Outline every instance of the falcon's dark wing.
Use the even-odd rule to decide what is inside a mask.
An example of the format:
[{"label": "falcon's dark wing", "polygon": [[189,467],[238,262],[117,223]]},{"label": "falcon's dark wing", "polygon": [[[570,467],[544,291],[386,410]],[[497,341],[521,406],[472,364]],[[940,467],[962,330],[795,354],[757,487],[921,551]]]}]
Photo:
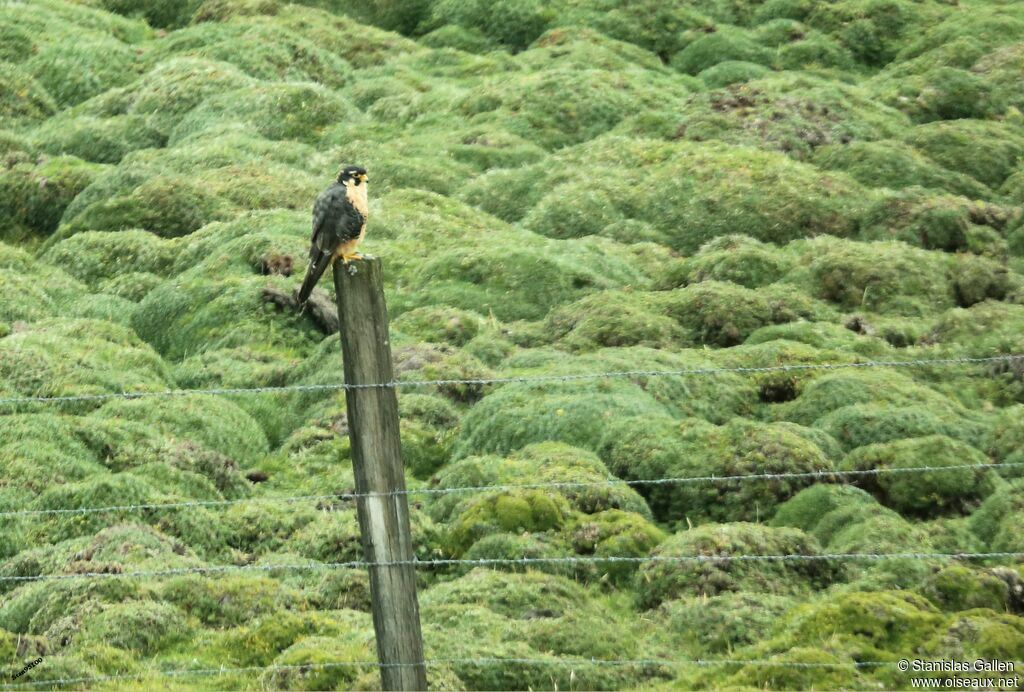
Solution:
[{"label": "falcon's dark wing", "polygon": [[322,275],[330,264],[335,251],[344,242],[358,237],[364,221],[363,217],[348,199],[345,185],[335,184],[323,191],[318,197],[314,205],[310,254],[310,259],[306,275],[297,295],[300,304],[305,302]]}]

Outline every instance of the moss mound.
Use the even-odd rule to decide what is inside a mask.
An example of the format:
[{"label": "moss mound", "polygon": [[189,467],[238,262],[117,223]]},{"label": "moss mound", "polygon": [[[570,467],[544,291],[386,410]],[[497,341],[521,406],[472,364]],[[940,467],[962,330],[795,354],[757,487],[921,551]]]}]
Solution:
[{"label": "moss mound", "polygon": [[[742,554],[795,554],[813,556],[819,553],[817,542],[799,530],[772,528],[743,523],[712,524],[676,534],[658,547],[651,555],[669,559],[643,564],[637,576],[638,605],[650,609],[669,599],[685,596],[714,595],[737,591],[760,592],[772,594],[802,594],[837,577],[835,569],[828,561],[818,560],[751,562],[724,559],[717,562],[713,559]],[[707,558],[700,561],[670,561],[674,557],[691,557]]]},{"label": "moss mound", "polygon": [[61,107],[73,106],[110,89],[132,81],[137,57],[135,51],[120,41],[108,39],[97,41],[71,42],[51,45],[39,51],[23,64],[23,68],[39,82]]},{"label": "moss mound", "polygon": [[[804,74],[783,73],[696,95],[684,104],[675,137],[696,141],[715,140],[779,151],[801,160],[807,159],[818,148],[826,145],[878,140],[902,135],[909,123],[906,118],[894,109],[875,102],[868,93],[857,87],[837,85],[834,81],[811,77]],[[705,40],[718,35],[720,31],[690,45],[689,50]]]},{"label": "moss mound", "polygon": [[[904,513],[934,513],[962,509],[985,492],[985,469],[958,468],[945,471],[937,471],[910,478],[908,474],[884,473],[874,477],[868,476],[856,482],[880,494],[882,502]],[[923,437],[869,445],[856,449],[846,457],[840,468],[854,470],[877,469],[895,469],[926,466],[933,467],[983,465],[988,460],[976,449],[943,435],[929,435]]]},{"label": "moss mound", "polygon": [[833,465],[817,445],[784,426],[760,424],[739,420],[718,427],[691,420],[680,423],[666,419],[654,419],[642,426],[634,419],[612,424],[606,434],[603,453],[612,471],[626,479],[640,481],[667,478],[696,480],[667,484],[639,485],[656,516],[666,522],[687,522],[722,521],[732,518],[756,520],[770,515],[778,504],[814,481],[814,477],[749,481],[711,481],[709,477],[791,473],[827,472]]}]

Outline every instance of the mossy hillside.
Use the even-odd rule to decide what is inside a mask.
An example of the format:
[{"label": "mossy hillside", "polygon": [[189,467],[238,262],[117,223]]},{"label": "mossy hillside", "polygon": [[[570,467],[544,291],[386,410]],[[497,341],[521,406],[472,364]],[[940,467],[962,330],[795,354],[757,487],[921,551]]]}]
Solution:
[{"label": "mossy hillside", "polygon": [[819,552],[817,542],[799,530],[772,528],[746,523],[711,524],[675,534],[658,547],[652,554],[667,557],[697,557],[699,561],[669,560],[644,563],[637,576],[638,606],[645,609],[653,608],[670,599],[685,596],[715,595],[728,592],[740,591],[803,595],[840,576],[835,566],[827,562],[812,559],[786,562],[768,562],[752,568],[752,563],[725,559],[717,564],[703,558],[739,554],[795,554],[813,556]]},{"label": "mossy hillside", "polygon": [[820,146],[877,140],[900,135],[909,127],[909,121],[894,109],[876,103],[869,94],[854,86],[844,86],[833,81],[784,72],[694,96],[681,109],[675,137],[696,141],[715,140],[779,151],[799,160],[806,160]]},{"label": "mossy hillside", "polygon": [[916,186],[946,191],[973,199],[990,199],[993,193],[991,189],[962,172],[945,168],[907,144],[891,140],[853,141],[846,144],[827,144],[815,149],[812,160],[818,166],[826,170],[836,170],[846,172],[865,186],[898,189]]},{"label": "mossy hillside", "polygon": [[827,432],[839,442],[847,451],[867,445],[932,435],[942,435],[959,440],[977,448],[981,448],[981,442],[986,436],[989,427],[981,423],[974,423],[954,415],[950,411],[918,405],[893,406],[874,403],[854,404],[837,409],[815,422],[815,427]]},{"label": "mossy hillside", "polygon": [[263,80],[306,82],[318,82],[335,88],[343,86],[351,77],[351,67],[344,59],[322,48],[305,38],[277,24],[251,23],[239,20],[225,23],[203,22],[172,33],[156,43],[146,57],[151,66],[171,56],[189,56],[230,63],[252,77]]},{"label": "mossy hillside", "polygon": [[[11,390],[26,396],[48,396],[107,393],[129,391],[153,391],[166,389],[171,379],[165,363],[129,329],[110,322],[81,319],[64,321],[43,320],[22,331],[11,334],[0,340],[0,347],[5,353],[2,363],[4,378]],[[69,367],[69,357],[72,363],[77,363],[79,367]]]},{"label": "mossy hillside", "polygon": [[[513,657],[537,664],[432,666],[431,683],[442,688],[899,687],[907,681],[854,662],[905,657],[1015,657],[1020,643],[1015,567],[942,560],[732,561],[739,554],[1019,551],[1016,467],[901,473],[907,467],[1021,462],[1019,370],[1009,364],[727,373],[720,369],[1019,353],[1021,278],[1019,8],[977,0],[964,7],[929,1],[702,0],[687,7],[614,0],[566,0],[555,4],[455,2],[363,3],[209,0],[189,3],[43,0],[0,8],[4,124],[0,133],[0,209],[7,212],[1,256],[0,344],[13,377],[0,377],[0,395],[338,383],[338,342],[313,318],[278,306],[306,268],[310,202],[346,162],[371,169],[371,226],[363,251],[383,256],[397,378],[407,380],[678,370],[678,375],[404,389],[398,392],[409,489],[556,483],[554,487],[411,495],[416,556],[551,561],[419,570],[429,659]],[[141,684],[161,684],[155,670],[373,661],[366,573],[320,564],[361,557],[354,506],[345,500],[278,503],[279,495],[343,495],[354,490],[343,392],[319,392],[7,405],[0,424],[3,511],[238,499],[232,506],[4,518],[0,550],[4,576],[253,565],[246,573],[7,584],[0,626],[45,657],[53,678],[142,673]],[[233,673],[195,685],[374,688],[377,668],[342,665]],[[567,659],[707,659],[776,659],[780,665],[566,665]],[[720,477],[768,470],[815,475],[733,483]],[[643,565],[557,559],[654,555],[674,558]],[[667,476],[714,477],[713,482],[637,483]],[[433,602],[430,592],[455,584],[460,594]],[[873,471],[834,479],[831,470]]]},{"label": "mossy hillside", "polygon": [[965,511],[991,488],[986,482],[987,469],[970,467],[989,463],[986,457],[974,448],[943,435],[928,435],[920,437],[864,446],[850,453],[840,466],[843,470],[896,469],[918,466],[941,467],[958,467],[942,471],[936,471],[912,481],[898,473],[884,473],[875,478],[868,476],[857,481],[859,485],[874,490],[885,504],[905,514]]},{"label": "mossy hillside", "polygon": [[94,181],[103,170],[102,166],[85,162],[75,157],[46,158],[33,165],[27,162],[18,164],[0,174],[0,199],[4,200],[2,237],[8,242],[22,242],[34,236],[45,236],[55,230],[66,207],[78,194]]},{"label": "mossy hillside", "polygon": [[[473,454],[512,451],[532,442],[558,440],[586,449],[597,450],[608,428],[627,414],[660,417],[664,415],[701,416],[715,422],[723,422],[735,415],[751,410],[756,400],[756,389],[742,378],[725,375],[715,381],[684,376],[647,378],[640,374],[630,378],[618,377],[602,381],[554,383],[515,383],[502,386],[483,398],[464,418],[454,451],[456,458]],[[693,352],[673,354],[635,347],[603,350],[573,360],[568,368],[559,352],[537,353],[535,358],[508,359],[505,364],[513,373],[543,375],[571,375],[577,372],[623,372],[645,367],[654,370],[686,370],[713,367],[708,360]],[[517,410],[517,415],[509,419],[502,411]]]},{"label": "mossy hillside", "polygon": [[[948,121],[920,125],[908,131],[901,139],[941,165],[951,170],[962,172],[993,188],[998,188],[1013,171],[1017,163],[1024,154],[1024,133],[1019,124],[970,119]],[[980,139],[985,143],[975,144]]]},{"label": "mossy hillside", "polygon": [[[566,217],[565,205],[591,205],[591,199],[575,201],[583,193],[592,195],[593,185],[587,170],[628,171],[629,185],[608,178],[601,187],[617,217],[648,222],[661,234],[659,242],[678,250],[692,252],[709,240],[741,231],[758,240],[782,243],[808,235],[808,229],[841,236],[851,235],[864,195],[859,185],[844,177],[823,177],[819,171],[778,154],[720,144],[683,142],[670,143],[608,136],[558,153],[551,165],[482,176],[464,189],[464,198],[509,221],[522,218],[522,199],[537,200],[535,210],[543,208],[545,194],[558,195],[561,218],[566,219],[559,228],[542,217],[528,216],[524,223],[538,232],[557,237],[579,237],[588,231],[566,224],[575,219],[589,219],[581,213]],[[717,212],[708,213],[711,204]],[[607,231],[614,238],[614,227]]]},{"label": "mossy hillside", "polygon": [[128,153],[138,150],[162,146],[166,143],[166,137],[147,116],[135,115],[118,115],[106,118],[101,118],[88,115],[76,115],[74,110],[67,110],[41,124],[30,133],[30,141],[39,149],[53,156],[71,155],[95,163],[119,163]]},{"label": "mossy hillside", "polygon": [[678,422],[666,418],[654,419],[644,426],[635,418],[613,423],[606,434],[602,452],[611,471],[627,480],[648,481],[663,478],[694,479],[670,484],[639,485],[639,489],[646,497],[656,517],[663,522],[686,525],[731,519],[757,521],[771,515],[778,504],[814,481],[811,477],[760,481],[756,483],[738,481],[710,481],[709,476],[742,476],[754,474],[828,472],[833,463],[818,446],[785,426],[760,424],[736,420],[720,427],[690,419]]},{"label": "mossy hillside", "polygon": [[781,403],[770,412],[777,418],[807,425],[811,425],[837,409],[856,404],[884,404],[892,406],[926,406],[936,413],[962,417],[966,412],[956,401],[902,373],[880,373],[854,368],[844,371],[820,374],[803,386],[799,395],[791,401]]}]

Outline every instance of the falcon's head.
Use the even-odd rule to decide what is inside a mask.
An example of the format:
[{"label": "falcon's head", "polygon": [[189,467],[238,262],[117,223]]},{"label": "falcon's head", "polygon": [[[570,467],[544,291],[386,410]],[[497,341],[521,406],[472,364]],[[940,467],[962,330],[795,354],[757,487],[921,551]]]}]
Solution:
[{"label": "falcon's head", "polygon": [[344,185],[352,184],[357,186],[367,181],[367,173],[365,169],[359,166],[347,166],[341,170],[336,181]]}]

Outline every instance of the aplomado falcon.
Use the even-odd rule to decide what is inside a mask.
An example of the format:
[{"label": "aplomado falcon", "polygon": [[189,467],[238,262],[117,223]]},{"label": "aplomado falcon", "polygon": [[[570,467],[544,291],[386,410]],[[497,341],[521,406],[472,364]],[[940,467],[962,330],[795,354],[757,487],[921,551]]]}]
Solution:
[{"label": "aplomado falcon", "polygon": [[355,250],[365,234],[368,213],[367,190],[367,174],[364,168],[357,166],[347,166],[341,170],[335,182],[321,193],[316,200],[313,209],[310,260],[304,280],[297,293],[297,298],[300,305],[304,304],[321,276],[337,257],[345,263],[362,256]]}]

